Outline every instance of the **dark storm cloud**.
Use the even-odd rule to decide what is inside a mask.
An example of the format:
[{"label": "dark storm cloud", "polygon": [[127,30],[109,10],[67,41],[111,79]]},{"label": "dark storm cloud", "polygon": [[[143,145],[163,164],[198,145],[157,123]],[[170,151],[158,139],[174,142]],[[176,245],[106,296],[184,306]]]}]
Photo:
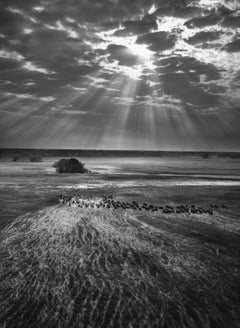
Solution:
[{"label": "dark storm cloud", "polygon": [[220,73],[218,69],[213,65],[204,63],[192,57],[175,56],[159,60],[156,64],[159,68],[157,69],[161,74],[161,72],[166,73],[173,73],[177,71],[180,71],[184,73],[193,73],[192,76],[195,76],[195,80],[198,81],[200,80],[200,75],[204,75],[206,81],[217,80],[220,78]]},{"label": "dark storm cloud", "polygon": [[208,26],[212,26],[218,24],[221,20],[221,16],[220,16],[217,14],[212,14],[205,16],[201,17],[197,17],[187,21],[184,25],[188,27],[189,28],[203,28]]},{"label": "dark storm cloud", "polygon": [[146,79],[144,80],[142,80],[138,83],[135,95],[135,97],[139,97],[143,98],[143,97],[151,95],[153,91],[153,88],[148,84]]},{"label": "dark storm cloud", "polygon": [[118,61],[120,65],[133,66],[137,64],[139,59],[137,55],[132,54],[126,46],[118,45],[110,44],[107,49],[110,54],[111,54],[110,58]]},{"label": "dark storm cloud", "polygon": [[123,25],[127,31],[138,34],[143,34],[150,31],[151,29],[155,29],[157,28],[157,24],[155,20],[150,15],[146,15],[142,20],[138,21],[127,21],[123,23]]},{"label": "dark storm cloud", "polygon": [[194,44],[203,43],[211,41],[213,41],[217,40],[221,36],[221,32],[219,31],[206,31],[208,32],[203,31],[198,33],[197,33],[191,37],[187,39],[185,39],[186,42],[190,44]]},{"label": "dark storm cloud", "polygon": [[222,50],[224,50],[231,53],[236,52],[240,52],[240,39],[229,43],[222,47]]},{"label": "dark storm cloud", "polygon": [[[95,71],[98,67],[95,63],[91,62],[97,58],[93,53],[91,57],[91,46],[84,45],[81,41],[69,38],[64,31],[44,28],[38,31],[35,31],[28,35],[23,35],[21,44],[15,44],[11,46],[11,50],[22,54],[26,60],[33,62],[34,64],[49,70],[55,74],[59,78],[63,77],[66,84],[69,81],[76,80],[80,77]],[[86,64],[80,64],[78,60],[88,58]]]},{"label": "dark storm cloud", "polygon": [[138,37],[137,42],[141,44],[141,43],[149,45],[149,49],[153,51],[164,51],[173,48],[176,42],[176,36],[167,32],[163,31],[158,31],[160,32],[147,33],[143,35]]},{"label": "dark storm cloud", "polygon": [[54,60],[57,56],[63,53],[71,53],[72,49],[71,44],[67,44],[67,37],[64,32],[65,31],[53,30],[44,28],[36,31],[28,35],[23,36],[21,44],[22,45],[15,47],[31,60],[43,60],[47,62]]},{"label": "dark storm cloud", "polygon": [[39,5],[42,1],[36,0],[31,0],[21,1],[21,3],[17,0],[1,0],[1,4],[6,8],[10,7],[13,8],[20,8],[24,11],[29,11],[33,8],[32,7]]},{"label": "dark storm cloud", "polygon": [[[70,56],[73,58],[79,56],[79,52],[83,53],[92,49],[90,48],[92,47],[84,45],[80,39],[74,39],[70,38],[64,30],[53,29],[47,28],[45,26],[40,29],[32,32],[32,33],[22,36],[21,43],[20,45],[16,45],[15,48],[17,51],[21,51],[28,59],[33,60],[42,60],[46,63],[54,61],[56,57],[66,56]],[[91,40],[90,36],[84,33],[83,39]]]},{"label": "dark storm cloud", "polygon": [[[221,0],[218,5],[202,1],[184,0],[30,0],[23,1],[15,0],[2,0],[0,6],[0,61],[1,79],[8,82],[1,85],[0,101],[3,107],[8,101],[15,103],[7,109],[20,114],[34,109],[37,117],[51,116],[53,112],[56,120],[58,116],[85,117],[87,130],[90,124],[94,130],[100,122],[92,117],[104,113],[108,118],[121,107],[138,108],[147,108],[153,104],[159,109],[163,103],[174,110],[192,110],[199,113],[208,112],[214,108],[221,110],[239,104],[237,97],[237,84],[240,78],[233,72],[229,73],[229,65],[234,72],[237,62],[230,63],[240,48],[235,29],[240,27],[239,14],[228,1]],[[138,54],[130,45],[137,39],[138,46],[143,45]],[[146,46],[154,53],[150,59],[144,52]],[[94,112],[90,120],[87,115]],[[150,61],[155,61],[154,67]]]},{"label": "dark storm cloud", "polygon": [[225,18],[222,22],[221,24],[223,27],[234,28],[239,28],[240,26],[240,16],[234,16],[230,15],[230,16]]},{"label": "dark storm cloud", "polygon": [[15,60],[14,59],[6,58],[1,58],[0,65],[0,69],[1,73],[8,73],[9,71],[13,71],[17,70],[21,68],[21,64]]},{"label": "dark storm cloud", "polygon": [[52,96],[56,95],[61,87],[65,85],[65,80],[61,79],[51,79],[41,73],[32,71],[23,70],[21,71],[17,71],[6,73],[1,74],[3,79],[7,79],[14,84],[5,86],[5,88],[1,87],[1,91],[2,90],[19,93],[28,93],[34,96],[44,97],[45,96]]},{"label": "dark storm cloud", "polygon": [[203,10],[203,9],[196,6],[194,6],[188,5],[190,6],[180,8],[179,10],[176,9],[173,14],[173,16],[183,18],[191,18],[202,15],[202,14],[207,13],[207,10]]},{"label": "dark storm cloud", "polygon": [[141,0],[133,1],[121,0],[117,1],[111,0],[92,0],[84,1],[70,0],[66,1],[62,0],[58,1],[48,1],[45,7],[47,11],[42,11],[35,15],[46,22],[50,22],[57,19],[68,16],[74,18],[78,21],[93,23],[104,24],[106,23],[106,18],[110,23],[111,19],[118,20],[122,20],[126,17],[132,15],[140,14],[145,8],[149,8],[155,1],[148,1],[148,2]]},{"label": "dark storm cloud", "polygon": [[219,23],[224,27],[231,28],[236,28],[240,27],[240,21],[239,12],[237,12],[237,9],[231,9],[223,5],[218,5],[217,7],[213,7],[211,11],[207,13],[206,10],[204,15],[199,15],[185,22],[185,26],[189,28],[203,28],[209,26],[213,26]]},{"label": "dark storm cloud", "polygon": [[154,15],[161,16],[167,16],[182,17],[186,18],[193,17],[197,15],[201,15],[204,11],[203,9],[198,7],[199,6],[192,5],[190,0],[170,0],[166,1],[161,1],[156,3],[157,5],[157,9],[154,13]]},{"label": "dark storm cloud", "polygon": [[[48,69],[64,79],[72,81],[84,75],[94,72],[100,67],[96,64],[101,55],[101,51],[93,51],[91,45],[101,41],[95,35],[95,27],[87,25],[90,22],[101,22],[111,18],[124,17],[130,12],[140,12],[144,6],[142,1],[136,1],[127,6],[125,1],[118,3],[114,1],[94,1],[80,2],[70,0],[67,4],[65,1],[46,1],[41,4],[37,1],[20,4],[16,1],[6,2],[1,5],[1,17],[0,22],[1,30],[6,38],[0,43],[8,46],[8,51],[19,52],[27,61],[31,61],[35,65]],[[131,65],[135,63],[136,57],[126,53],[126,54],[119,57],[120,64],[124,64]],[[16,69],[21,65],[11,60],[4,60],[3,66],[7,69]],[[35,21],[30,27],[30,33],[23,34],[24,28],[29,27],[29,17],[33,17]],[[32,7],[39,3],[41,10],[36,10]],[[11,35],[18,38],[16,42],[12,42]],[[84,65],[79,64],[78,60],[86,61]],[[11,10],[7,9],[10,4]],[[113,56],[118,56],[114,52]],[[89,42],[87,46],[86,41]]]},{"label": "dark storm cloud", "polygon": [[218,85],[214,83],[209,83],[207,86],[207,91],[211,93],[212,94],[216,94],[220,95],[226,93],[227,89],[227,87],[226,86]]},{"label": "dark storm cloud", "polygon": [[143,34],[148,32],[151,30],[157,29],[157,27],[156,18],[151,15],[146,15],[140,20],[132,20],[124,21],[121,25],[125,28],[115,32],[115,35],[118,36],[125,36],[133,34]]},{"label": "dark storm cloud", "polygon": [[12,12],[1,3],[0,4],[0,33],[1,33],[9,37],[16,37],[21,31],[21,29],[25,22],[25,19],[21,14]]},{"label": "dark storm cloud", "polygon": [[161,79],[163,83],[162,85],[165,93],[173,96],[181,100],[186,104],[190,104],[199,108],[209,108],[217,106],[219,103],[219,96],[217,95],[208,93],[203,86],[199,82],[196,86],[195,83],[197,78],[195,74],[177,73],[169,73],[161,75]]},{"label": "dark storm cloud", "polygon": [[165,93],[179,99],[186,104],[190,104],[199,108],[210,108],[219,105],[219,96],[209,88],[201,80],[201,76],[203,76],[205,82],[212,81],[219,79],[220,74],[216,68],[212,65],[208,65],[190,57],[182,57],[179,56],[163,59],[157,62],[158,66],[158,70],[160,74],[159,78],[161,82],[161,87]]}]

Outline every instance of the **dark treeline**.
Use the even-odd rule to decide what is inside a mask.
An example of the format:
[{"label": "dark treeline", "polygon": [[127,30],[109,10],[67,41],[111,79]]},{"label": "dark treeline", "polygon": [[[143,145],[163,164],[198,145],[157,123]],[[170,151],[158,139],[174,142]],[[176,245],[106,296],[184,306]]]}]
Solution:
[{"label": "dark treeline", "polygon": [[12,156],[27,157],[33,156],[38,157],[153,157],[176,156],[201,156],[210,157],[212,156],[223,157],[240,158],[240,152],[217,152],[195,151],[158,151],[136,150],[103,150],[81,149],[34,149],[6,148],[2,148],[0,151],[0,156],[3,157],[14,157]]}]

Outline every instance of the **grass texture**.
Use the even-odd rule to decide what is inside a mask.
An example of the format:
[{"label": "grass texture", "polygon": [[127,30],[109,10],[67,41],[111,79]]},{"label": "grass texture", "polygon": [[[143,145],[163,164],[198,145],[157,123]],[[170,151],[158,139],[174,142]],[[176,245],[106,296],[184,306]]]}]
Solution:
[{"label": "grass texture", "polygon": [[216,232],[214,240],[209,240],[209,230],[206,229],[206,239],[196,239],[197,234],[204,235],[203,223],[195,228],[195,235],[189,233],[189,227],[185,225],[178,231],[176,223],[167,225],[165,217],[162,226],[160,217],[157,224],[150,225],[137,219],[134,212],[130,210],[85,209],[56,206],[47,209],[21,216],[1,232],[0,254],[2,258],[0,269],[0,328],[103,328],[107,327],[116,328],[233,328],[240,327],[240,261],[239,257],[240,243],[240,236],[223,230]]}]

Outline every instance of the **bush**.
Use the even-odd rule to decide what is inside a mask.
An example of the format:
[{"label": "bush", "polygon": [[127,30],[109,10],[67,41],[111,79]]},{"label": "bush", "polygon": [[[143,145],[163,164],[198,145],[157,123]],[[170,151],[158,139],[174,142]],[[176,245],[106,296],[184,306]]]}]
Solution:
[{"label": "bush", "polygon": [[15,156],[17,155],[13,156],[12,161],[13,162],[17,162],[20,158],[20,156]]},{"label": "bush", "polygon": [[240,153],[235,153],[237,154],[232,154],[230,155],[231,159],[240,159]]},{"label": "bush", "polygon": [[85,173],[89,171],[85,168],[84,167],[85,164],[81,162],[74,158],[70,158],[72,159],[62,159],[52,165],[56,168],[56,172],[61,173]]},{"label": "bush", "polygon": [[207,154],[203,154],[202,157],[204,159],[209,159],[210,157],[210,155],[206,153]]},{"label": "bush", "polygon": [[30,156],[29,160],[32,162],[42,162],[42,158],[39,156],[38,156],[32,155],[34,156]]}]

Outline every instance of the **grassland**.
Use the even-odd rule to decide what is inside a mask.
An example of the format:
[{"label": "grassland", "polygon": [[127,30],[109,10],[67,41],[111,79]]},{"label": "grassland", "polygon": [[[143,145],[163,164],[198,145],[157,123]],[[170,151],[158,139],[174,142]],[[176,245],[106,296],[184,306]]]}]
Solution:
[{"label": "grassland", "polygon": [[[192,184],[172,184],[166,184],[166,180],[149,174],[142,176],[139,167],[129,175],[130,168],[126,169],[126,163],[122,166],[127,175],[118,169],[113,172],[95,175],[75,176],[64,175],[60,177],[48,169],[49,163],[20,164],[2,164],[0,192],[5,204],[1,207],[0,284],[0,328],[65,327],[110,327],[217,328],[240,328],[240,236],[239,203],[240,187],[236,185]],[[212,216],[208,215],[166,214],[117,209],[83,209],[56,205],[58,195],[63,192],[72,193],[71,185],[80,193],[90,192],[95,195],[106,194],[113,194],[116,199],[176,205],[182,203],[194,203],[198,205],[206,205],[210,203],[225,204],[226,208],[218,207]],[[224,175],[234,172],[234,176],[238,175],[237,164],[231,163],[231,170],[227,167],[223,168]],[[169,172],[169,168],[163,168]],[[205,171],[211,172],[210,168]]]}]

